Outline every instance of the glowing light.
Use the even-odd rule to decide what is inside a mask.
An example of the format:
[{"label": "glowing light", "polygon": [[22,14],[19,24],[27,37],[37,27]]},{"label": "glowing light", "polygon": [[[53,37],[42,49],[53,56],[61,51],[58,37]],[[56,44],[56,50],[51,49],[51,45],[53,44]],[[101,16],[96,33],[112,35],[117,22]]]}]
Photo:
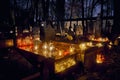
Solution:
[{"label": "glowing light", "polygon": [[102,47],[103,46],[102,43],[97,43],[96,46],[98,47]]},{"label": "glowing light", "polygon": [[52,42],[51,42],[47,45],[49,46],[49,49],[51,52],[54,48],[54,46]]},{"label": "glowing light", "polygon": [[73,40],[73,37],[72,36],[67,34],[67,39],[69,40]]},{"label": "glowing light", "polygon": [[38,48],[38,46],[35,46],[34,49],[37,50]]},{"label": "glowing light", "polygon": [[49,49],[51,52],[54,48],[54,46],[50,46]]},{"label": "glowing light", "polygon": [[120,39],[120,36],[117,37]]},{"label": "glowing light", "polygon": [[36,38],[34,39],[36,40],[40,40],[40,38],[38,37]]},{"label": "glowing light", "polygon": [[112,42],[109,42],[109,46],[108,44],[109,49],[111,49],[113,44]]},{"label": "glowing light", "polygon": [[45,49],[49,48],[47,47],[47,43],[44,43],[42,48]]},{"label": "glowing light", "polygon": [[12,29],[10,32],[11,33],[13,33]]},{"label": "glowing light", "polygon": [[113,45],[113,43],[111,42],[108,44]]},{"label": "glowing light", "polygon": [[10,40],[6,40],[5,42],[6,46],[13,46],[14,44],[12,39]]},{"label": "glowing light", "polygon": [[41,52],[43,53],[43,56],[48,57],[47,53],[49,52],[45,50],[46,51]]},{"label": "glowing light", "polygon": [[94,38],[92,38],[90,39],[94,41]]},{"label": "glowing light", "polygon": [[58,53],[59,56],[62,56],[63,51],[61,50],[59,50]]},{"label": "glowing light", "polygon": [[25,38],[21,37],[20,36],[17,40],[17,47],[24,50],[28,51],[32,51],[34,49],[32,37],[30,36],[26,36]]},{"label": "glowing light", "polygon": [[87,48],[85,43],[81,43],[79,46],[79,47],[81,50],[85,50]]},{"label": "glowing light", "polygon": [[101,54],[97,54],[96,59],[96,63],[98,63],[99,64],[104,62],[104,56]]},{"label": "glowing light", "polygon": [[23,33],[29,33],[29,30],[25,29],[24,28]]},{"label": "glowing light", "polygon": [[69,51],[66,51],[62,54],[64,54],[64,56],[69,54]]},{"label": "glowing light", "polygon": [[98,41],[103,41],[103,39],[101,37],[96,40]]},{"label": "glowing light", "polygon": [[94,46],[93,45],[93,43],[91,42],[87,42],[86,45],[90,47]]},{"label": "glowing light", "polygon": [[[53,43],[49,42],[51,43],[45,43],[47,42],[43,43],[42,50],[43,56],[47,57],[51,57],[55,55],[55,50],[54,52],[55,47],[54,47]],[[47,52],[47,53],[46,54],[46,52]]]},{"label": "glowing light", "polygon": [[55,63],[55,71],[56,73],[61,72],[72,66],[76,64],[75,60],[73,58],[69,58],[62,61],[58,62]]},{"label": "glowing light", "polygon": [[61,34],[60,33],[56,33],[56,35],[60,36]]},{"label": "glowing light", "polygon": [[106,42],[110,40],[106,37],[106,38],[99,37],[99,38],[90,37],[92,38],[89,38],[90,40],[100,42]]},{"label": "glowing light", "polygon": [[17,39],[17,46],[21,46],[22,45],[22,41],[21,38],[19,39]]},{"label": "glowing light", "polygon": [[110,45],[108,45],[109,49],[111,49],[113,47]]},{"label": "glowing light", "polygon": [[72,53],[75,51],[75,48],[72,46],[69,47],[69,52]]}]

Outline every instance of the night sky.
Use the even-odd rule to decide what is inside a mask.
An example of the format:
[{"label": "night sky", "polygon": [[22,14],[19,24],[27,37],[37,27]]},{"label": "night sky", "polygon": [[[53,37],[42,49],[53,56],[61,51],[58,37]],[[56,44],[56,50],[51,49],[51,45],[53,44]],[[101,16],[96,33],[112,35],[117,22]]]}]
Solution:
[{"label": "night sky", "polygon": [[[9,0],[5,1],[7,0],[0,0],[0,11],[1,9],[0,16],[0,25],[4,25],[9,26],[13,25],[13,22],[10,11],[13,7],[14,6],[13,3],[14,0],[10,0],[10,3]],[[119,30],[120,28],[118,26],[120,25],[119,22],[120,20],[119,15],[120,11],[119,13],[119,7],[116,5],[120,5],[118,3],[120,2],[116,0],[115,5],[116,3],[115,8],[115,10],[113,6],[113,1],[111,0],[110,0],[110,4],[112,4],[110,7],[111,9],[110,16],[114,16],[114,15],[115,12],[115,17],[114,17],[115,21],[114,23],[115,23],[113,31],[115,32],[113,33],[118,33],[120,32]],[[70,19],[71,12],[70,9],[71,11],[70,6],[71,6],[70,2],[71,4],[70,0],[65,0],[65,20],[68,19]],[[29,0],[28,5],[28,7],[26,7],[27,1],[25,0],[16,0],[17,4],[18,2],[17,7],[22,9],[23,9],[23,10],[27,8],[29,9],[31,5],[31,0]],[[72,17],[73,19],[80,18],[81,18],[81,12],[79,12],[81,8],[81,6],[77,6],[80,8],[74,8],[75,10],[71,13],[73,14]],[[94,8],[93,12],[94,10],[94,12],[92,17],[96,17],[97,15],[101,10],[100,6],[101,7],[99,4],[96,4],[96,8]],[[49,11],[49,14],[52,15],[52,14],[54,15],[53,19],[56,19],[54,12],[55,12],[53,9],[55,5],[53,5],[53,8],[52,5],[50,5],[51,7],[49,7],[51,11]],[[75,3],[74,1],[73,6],[79,5],[78,4],[76,4],[81,2],[81,0],[78,0],[79,1],[75,0]],[[86,14],[85,12],[84,15],[85,17],[87,14],[87,12],[85,10]],[[58,15],[62,16],[64,14],[60,13]],[[88,2],[90,1],[88,0],[83,0]],[[89,16],[89,13],[88,15],[88,17],[85,18],[88,18]],[[103,14],[103,15],[107,15],[105,14],[107,13]],[[40,14],[39,19],[41,16]],[[56,2],[56,0],[53,1]],[[92,5],[92,3],[89,4]],[[40,13],[42,13],[41,10]],[[60,10],[62,9],[58,9]],[[61,11],[57,11],[59,12]],[[76,16],[77,14],[77,18]],[[84,7],[85,9],[85,6]]]}]

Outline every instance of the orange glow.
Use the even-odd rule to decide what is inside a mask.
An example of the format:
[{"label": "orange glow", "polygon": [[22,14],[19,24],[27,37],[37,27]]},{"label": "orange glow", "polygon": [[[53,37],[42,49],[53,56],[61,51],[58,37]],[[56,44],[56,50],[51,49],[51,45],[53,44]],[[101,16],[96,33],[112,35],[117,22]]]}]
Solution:
[{"label": "orange glow", "polygon": [[62,54],[67,55],[69,54],[69,51],[66,51]]},{"label": "orange glow", "polygon": [[17,41],[17,46],[18,48],[32,52],[36,54],[36,53],[43,56],[48,57],[54,56],[56,58],[54,59],[59,59],[65,56],[75,54],[76,48],[80,49],[79,48],[79,46],[74,44],[70,44],[62,42],[42,42],[44,43],[40,42],[42,43],[36,42],[35,41],[35,40],[30,38],[30,37],[27,36],[27,38],[18,38]]},{"label": "orange glow", "polygon": [[7,40],[5,42],[6,46],[13,46],[14,44],[12,39]]},{"label": "orange glow", "polygon": [[17,47],[24,50],[31,51],[32,51],[33,47],[33,41],[31,37],[28,36],[24,38],[18,38],[17,41]]},{"label": "orange glow", "polygon": [[96,59],[96,61],[99,65],[99,63],[103,63],[104,61],[104,55],[100,54],[97,54]]},{"label": "orange glow", "polygon": [[100,38],[89,38],[93,41],[102,42],[106,42],[110,40],[106,37],[107,38],[98,37]]}]

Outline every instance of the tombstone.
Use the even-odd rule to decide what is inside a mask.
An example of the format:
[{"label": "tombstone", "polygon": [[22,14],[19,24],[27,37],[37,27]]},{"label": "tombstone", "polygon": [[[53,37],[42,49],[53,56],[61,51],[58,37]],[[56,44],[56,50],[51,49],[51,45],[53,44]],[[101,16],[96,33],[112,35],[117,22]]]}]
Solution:
[{"label": "tombstone", "polygon": [[48,41],[56,39],[55,38],[55,31],[53,27],[52,29],[52,27],[49,23],[45,29],[45,41]]}]

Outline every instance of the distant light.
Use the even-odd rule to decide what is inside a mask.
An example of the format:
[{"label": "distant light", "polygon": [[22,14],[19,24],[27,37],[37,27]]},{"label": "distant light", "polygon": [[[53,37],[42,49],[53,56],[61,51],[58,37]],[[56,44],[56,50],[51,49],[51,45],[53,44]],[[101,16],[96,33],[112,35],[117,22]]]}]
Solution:
[{"label": "distant light", "polygon": [[120,36],[117,37],[120,39]]},{"label": "distant light", "polygon": [[87,42],[86,45],[90,47],[94,46],[93,45],[93,43],[91,42]]},{"label": "distant light", "polygon": [[24,28],[23,33],[28,33],[30,31],[26,29],[25,30]]},{"label": "distant light", "polygon": [[5,42],[6,46],[8,46],[9,47],[14,45],[14,44],[12,39],[7,40]]},{"label": "distant light", "polygon": [[113,47],[110,45],[108,45],[108,48],[111,49]]},{"label": "distant light", "polygon": [[43,22],[41,25],[42,26],[44,26]]},{"label": "distant light", "polygon": [[60,33],[56,33],[56,35],[60,36],[62,34]]},{"label": "distant light", "polygon": [[10,32],[11,33],[13,33],[12,29]]},{"label": "distant light", "polygon": [[111,42],[108,43],[111,45],[113,45],[113,43]]}]

